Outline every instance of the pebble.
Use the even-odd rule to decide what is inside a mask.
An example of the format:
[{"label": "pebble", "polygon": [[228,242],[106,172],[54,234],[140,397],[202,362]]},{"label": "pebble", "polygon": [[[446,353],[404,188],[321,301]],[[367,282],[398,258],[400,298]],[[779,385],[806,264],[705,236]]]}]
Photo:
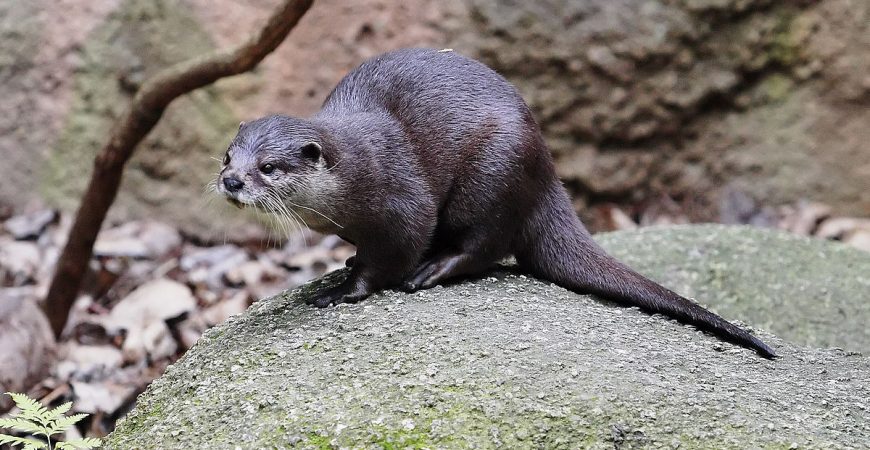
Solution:
[{"label": "pebble", "polygon": [[37,240],[49,225],[57,220],[58,214],[57,210],[45,209],[28,214],[20,215],[7,219],[4,223],[4,228],[17,240]]}]

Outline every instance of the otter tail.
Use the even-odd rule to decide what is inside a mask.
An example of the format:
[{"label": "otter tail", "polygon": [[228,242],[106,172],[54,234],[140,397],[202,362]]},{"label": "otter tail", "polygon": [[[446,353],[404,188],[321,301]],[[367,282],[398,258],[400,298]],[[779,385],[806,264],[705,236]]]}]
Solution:
[{"label": "otter tail", "polygon": [[548,188],[544,199],[523,227],[520,248],[516,255],[521,267],[538,277],[549,280],[576,292],[593,294],[625,304],[636,306],[649,312],[662,314],[707,331],[725,340],[753,349],[762,356],[768,358],[776,357],[775,352],[756,337],[695,303],[669,290],[641,275],[608,255],[594,240],[571,208],[571,204],[565,191],[557,182]]}]

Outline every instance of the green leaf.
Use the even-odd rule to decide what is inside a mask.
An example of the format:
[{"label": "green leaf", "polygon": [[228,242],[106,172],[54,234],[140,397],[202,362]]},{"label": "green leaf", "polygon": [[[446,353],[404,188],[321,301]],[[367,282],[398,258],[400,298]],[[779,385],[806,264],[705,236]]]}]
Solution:
[{"label": "green leaf", "polygon": [[10,395],[18,408],[21,410],[19,417],[39,423],[43,425],[48,425],[41,418],[49,411],[37,401],[24,394],[20,393],[7,392],[6,394]]},{"label": "green leaf", "polygon": [[42,416],[49,411],[40,403],[24,394],[18,393],[7,392],[13,399],[20,412],[12,417],[16,418],[21,418],[44,426],[48,424],[42,420]]},{"label": "green leaf", "polygon": [[4,434],[0,434],[0,444],[5,444],[22,445],[26,448],[36,449],[45,448],[47,443],[41,441],[29,438],[22,438],[14,436]]},{"label": "green leaf", "polygon": [[50,422],[62,416],[72,408],[72,402],[67,402],[49,411],[42,416],[44,423],[48,424]]},{"label": "green leaf", "polygon": [[64,441],[56,442],[55,448],[59,450],[70,450],[91,449],[96,448],[102,445],[101,439],[87,437],[85,438],[73,439],[68,441]]},{"label": "green leaf", "polygon": [[49,425],[49,430],[51,435],[64,432],[76,423],[88,416],[88,414],[81,413],[69,416],[64,416],[59,418]]},{"label": "green leaf", "polygon": [[[28,433],[49,436],[64,432],[81,420],[88,416],[88,414],[76,414],[69,416],[64,415],[71,409],[72,403],[68,402],[49,410],[37,401],[24,394],[7,392],[13,399],[20,412],[7,419],[0,418],[0,428],[8,428]],[[30,438],[22,438],[4,434],[0,434],[0,445],[5,444],[22,445],[24,450],[35,450],[48,447],[48,443]],[[54,448],[64,450],[92,449],[101,446],[101,440],[93,438],[81,438],[57,443]]]},{"label": "green leaf", "polygon": [[28,420],[16,417],[8,419],[0,418],[0,428],[8,428],[23,432],[34,434],[39,433],[43,433],[48,430],[41,426]]}]

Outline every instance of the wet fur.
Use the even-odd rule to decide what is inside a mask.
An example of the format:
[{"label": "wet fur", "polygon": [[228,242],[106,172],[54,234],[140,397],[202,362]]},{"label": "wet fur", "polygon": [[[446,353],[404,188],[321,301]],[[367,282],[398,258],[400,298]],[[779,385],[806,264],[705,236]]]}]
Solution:
[{"label": "wet fur", "polygon": [[[285,159],[286,177],[296,179],[297,190],[282,188],[286,198],[331,218],[327,221],[310,218],[312,229],[336,234],[357,245],[358,250],[348,280],[311,301],[319,307],[361,300],[381,289],[400,286],[409,291],[426,288],[452,277],[481,273],[506,256],[515,255],[521,269],[580,293],[592,293],[690,323],[769,357],[775,353],[750,334],[688,300],[643,277],[606,254],[591,237],[572,209],[571,203],[554,170],[552,159],[530,110],[512,85],[485,65],[455,53],[409,48],[370,59],[346,76],[327,98],[320,112],[308,120],[273,115],[242,126],[230,149],[233,162],[225,170],[248,177],[248,190],[235,197],[249,203],[270,188],[269,183],[258,183],[257,166],[263,158]],[[316,161],[299,156],[299,148],[309,142],[317,142],[323,150]]]}]

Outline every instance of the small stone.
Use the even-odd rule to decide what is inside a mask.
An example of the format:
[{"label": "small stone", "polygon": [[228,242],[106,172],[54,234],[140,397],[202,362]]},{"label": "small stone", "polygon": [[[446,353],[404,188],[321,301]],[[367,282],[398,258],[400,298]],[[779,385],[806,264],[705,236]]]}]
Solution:
[{"label": "small stone", "polygon": [[246,310],[250,304],[250,297],[246,291],[239,291],[230,298],[219,302],[203,311],[202,316],[209,325],[216,325],[223,322],[229,318]]},{"label": "small stone", "polygon": [[131,395],[135,388],[131,386],[122,385],[111,382],[86,382],[74,381],[70,383],[75,396],[73,404],[73,410],[77,412],[81,412],[89,414],[95,414],[101,412],[110,415],[117,411],[127,398]]},{"label": "small stone", "polygon": [[41,265],[41,253],[39,247],[33,242],[16,241],[0,238],[0,285],[5,286],[21,286],[27,284],[33,283]]},{"label": "small stone", "polygon": [[129,222],[117,227],[101,232],[94,246],[94,254],[98,256],[115,257],[123,257],[145,259],[159,259],[174,249],[179,247],[182,242],[181,236],[175,228],[162,223],[150,221]]},{"label": "small stone", "polygon": [[414,429],[415,427],[415,423],[413,419],[407,418],[409,419],[404,419],[402,422],[402,428],[409,431]]},{"label": "small stone", "polygon": [[175,343],[165,321],[185,314],[195,309],[196,301],[188,287],[178,282],[167,279],[158,279],[142,285],[119,302],[101,322],[110,333],[118,334],[122,330],[126,330],[126,337],[122,347],[126,361],[138,361],[147,353],[160,358],[171,355],[175,350]]},{"label": "small stone", "polygon": [[80,378],[89,378],[100,372],[121,367],[123,360],[122,352],[117,347],[110,345],[80,345],[70,341],[62,350],[63,360],[75,365],[74,372],[68,375]]},{"label": "small stone", "polygon": [[[142,336],[143,346],[149,357],[153,362],[161,359],[168,358],[176,353],[178,348],[177,343],[172,336],[169,328],[165,322],[154,322],[144,329],[141,335]],[[125,345],[125,349],[130,346]],[[132,358],[127,359],[132,361]]]},{"label": "small stone", "polygon": [[[47,319],[34,300],[10,295],[7,289],[0,289],[0,392],[25,392],[33,385],[47,376],[56,356],[55,340]],[[0,396],[0,408],[7,406],[8,396]]]},{"label": "small stone", "polygon": [[860,229],[849,233],[843,240],[844,243],[864,251],[870,252],[870,229]]},{"label": "small stone", "polygon": [[35,240],[42,234],[49,225],[57,220],[58,214],[57,210],[46,209],[23,215],[15,216],[5,221],[4,224],[5,229],[17,240]]}]

